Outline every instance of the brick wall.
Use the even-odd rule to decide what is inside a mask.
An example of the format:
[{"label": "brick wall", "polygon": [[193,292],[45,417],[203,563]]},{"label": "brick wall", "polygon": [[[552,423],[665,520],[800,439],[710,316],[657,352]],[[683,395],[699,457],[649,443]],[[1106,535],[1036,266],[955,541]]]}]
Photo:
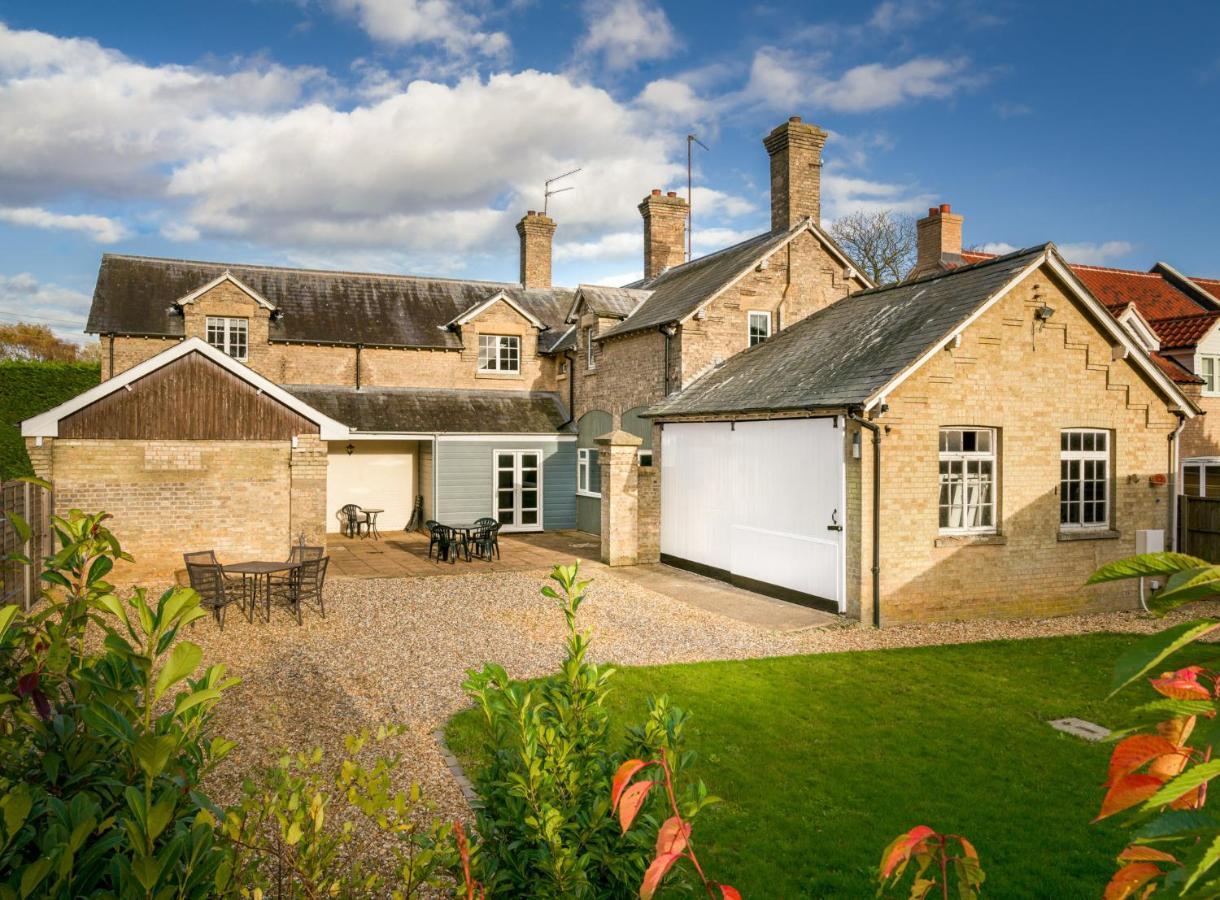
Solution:
[{"label": "brick wall", "polygon": [[[493,390],[557,391],[558,387],[556,359],[537,355],[537,329],[505,303],[496,303],[462,329],[463,349],[447,350],[364,348],[360,354],[362,387],[436,387]],[[184,308],[185,336],[206,339],[207,316],[230,316],[250,319],[247,366],[279,384],[319,384],[355,386],[357,348],[348,346],[269,343],[269,312],[229,282],[223,282]],[[478,333],[518,335],[521,339],[521,371],[519,375],[478,374]],[[176,339],[120,337],[115,339],[114,373],[119,373],[174,345]],[[107,341],[103,345],[103,377],[110,377]]]},{"label": "brick wall", "polygon": [[[653,466],[642,466],[637,468],[638,512],[638,563],[643,564],[657,563],[660,559],[660,469],[655,462]],[[659,435],[654,432],[659,448]],[[659,450],[655,456],[659,458]]]},{"label": "brick wall", "polygon": [[[891,409],[877,420],[883,425],[882,623],[902,621],[1060,614],[1090,610],[1133,608],[1136,604],[1134,582],[1086,589],[1082,583],[1098,565],[1134,553],[1136,529],[1168,529],[1168,487],[1152,485],[1150,476],[1168,472],[1167,435],[1176,424],[1165,403],[1128,361],[1113,361],[1109,344],[1049,275],[1042,271],[1028,278],[967,330],[958,348],[940,352],[887,398]],[[938,532],[938,428],[944,424],[999,428],[999,538],[981,540],[942,538]],[[1112,429],[1112,525],[1118,534],[1099,540],[1061,540],[1059,525],[1059,430],[1073,427]],[[862,485],[854,512],[859,525],[860,562],[848,562],[861,581],[848,590],[860,598],[862,619],[871,617],[870,537],[871,472],[870,435],[863,435],[861,461],[849,461],[850,480]],[[1044,326],[1036,325],[1032,312],[1046,301],[1056,312]]]},{"label": "brick wall", "polygon": [[[214,549],[222,561],[285,558],[294,535],[293,511],[297,509],[299,523],[312,516],[309,499],[293,493],[303,488],[290,469],[292,449],[287,441],[114,441],[57,439],[51,442],[53,473],[56,515],[65,515],[72,507],[90,511],[104,510],[115,516],[110,525],[126,550],[135,555],[134,563],[118,563],[113,578],[119,583],[165,581],[181,568],[183,552]],[[325,459],[323,451],[320,486],[320,506],[325,507]],[[317,436],[299,439],[307,446]]]},{"label": "brick wall", "polygon": [[1181,442],[1181,457],[1186,458],[1191,457],[1220,456],[1220,397],[1211,397],[1203,396],[1202,385],[1182,385],[1183,392],[1195,402],[1206,414],[1187,421],[1180,438]]}]

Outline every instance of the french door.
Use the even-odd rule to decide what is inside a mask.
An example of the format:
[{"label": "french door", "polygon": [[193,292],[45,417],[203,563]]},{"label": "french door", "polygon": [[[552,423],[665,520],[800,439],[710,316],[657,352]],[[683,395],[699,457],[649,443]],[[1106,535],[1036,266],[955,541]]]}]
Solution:
[{"label": "french door", "polygon": [[494,454],[494,477],[495,481],[494,514],[505,531],[534,531],[542,529],[542,483],[541,452],[536,450],[496,450]]}]

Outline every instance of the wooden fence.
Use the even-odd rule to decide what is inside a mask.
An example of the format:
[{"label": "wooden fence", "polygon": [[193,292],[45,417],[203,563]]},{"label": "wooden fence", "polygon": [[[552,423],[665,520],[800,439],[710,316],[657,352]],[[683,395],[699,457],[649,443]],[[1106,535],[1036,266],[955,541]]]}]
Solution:
[{"label": "wooden fence", "polygon": [[1220,498],[1211,498],[1195,497],[1183,495],[1179,497],[1179,546],[1181,552],[1204,559],[1213,563],[1220,563]]},{"label": "wooden fence", "polygon": [[[27,482],[12,481],[0,484],[0,606],[16,604],[28,610],[38,596],[39,578],[44,557],[51,551],[49,522],[51,505],[50,493],[46,489]],[[26,540],[10,522],[7,514],[17,515],[28,524],[31,532]],[[31,560],[32,566],[9,559],[12,554],[20,554]]]}]

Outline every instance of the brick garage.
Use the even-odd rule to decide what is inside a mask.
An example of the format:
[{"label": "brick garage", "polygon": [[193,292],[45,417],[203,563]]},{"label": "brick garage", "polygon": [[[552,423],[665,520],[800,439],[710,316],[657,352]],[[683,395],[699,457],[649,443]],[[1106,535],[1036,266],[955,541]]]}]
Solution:
[{"label": "brick garage", "polygon": [[56,515],[65,515],[72,509],[108,512],[114,517],[111,526],[136,560],[116,566],[115,579],[122,582],[161,580],[181,568],[183,552],[213,548],[222,559],[283,559],[291,542],[303,534],[310,543],[324,539],[327,453],[320,437],[320,424],[276,397],[274,386],[251,384],[204,353],[181,344],[175,355],[124,384],[105,383],[63,408],[27,422],[26,439],[37,474],[53,482]]}]

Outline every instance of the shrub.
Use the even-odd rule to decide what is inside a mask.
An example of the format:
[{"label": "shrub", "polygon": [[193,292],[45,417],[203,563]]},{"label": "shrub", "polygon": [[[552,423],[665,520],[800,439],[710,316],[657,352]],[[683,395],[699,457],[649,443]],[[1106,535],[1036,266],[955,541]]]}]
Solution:
[{"label": "shrub", "polygon": [[[662,697],[651,701],[647,720],[619,737],[612,734],[605,703],[613,668],[587,661],[591,634],[577,629],[576,616],[590,582],[579,579],[578,565],[556,567],[550,576],[557,587],[545,586],[542,593],[556,602],[566,618],[566,656],[556,675],[534,682],[512,681],[502,667],[489,663],[480,671],[470,671],[463,687],[484,714],[486,763],[474,772],[474,786],[483,804],[477,818],[478,837],[470,853],[474,876],[495,896],[597,898],[636,895],[653,855],[661,820],[666,818],[663,797],[655,797],[639,812],[640,827],[623,836],[613,816],[612,781],[620,765],[631,757],[655,758],[665,751],[675,773],[681,773],[694,759],[680,747],[686,715]],[[692,814],[711,801],[699,782],[687,788],[687,807]]]},{"label": "shrub", "polygon": [[47,362],[2,360],[0,364],[0,481],[34,474],[17,423],[26,418],[45,411],[98,384],[100,379],[100,366],[96,363]]},{"label": "shrub", "polygon": [[[204,615],[193,592],[170,589],[154,602],[140,589],[127,601],[118,599],[105,579],[116,558],[125,556],[101,516],[75,511],[52,522],[62,548],[46,562],[47,604],[26,616],[10,605],[0,613],[0,879],[0,897],[105,895],[207,897],[227,887],[230,871],[213,831],[217,811],[197,789],[201,780],[233,747],[221,738],[207,739],[213,707],[235,680],[226,678],[223,666],[210,667],[193,679],[201,659],[200,647],[185,640],[173,645],[180,628]],[[92,620],[105,634],[102,652],[86,652],[86,628]]]}]

